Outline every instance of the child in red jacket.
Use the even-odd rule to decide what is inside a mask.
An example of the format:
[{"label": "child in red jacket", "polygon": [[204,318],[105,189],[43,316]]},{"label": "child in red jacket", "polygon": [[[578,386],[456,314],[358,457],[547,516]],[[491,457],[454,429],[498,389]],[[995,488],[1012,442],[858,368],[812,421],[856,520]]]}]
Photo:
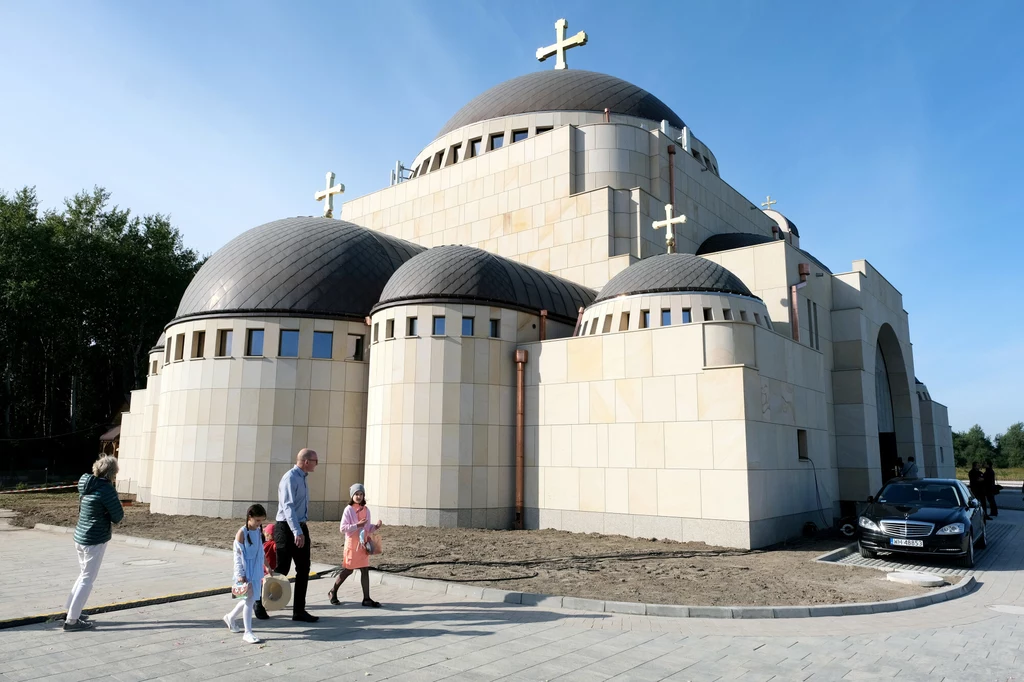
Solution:
[{"label": "child in red jacket", "polygon": [[[273,572],[277,566],[277,557],[276,544],[273,538],[273,534],[274,524],[270,524],[264,527],[264,539],[263,548],[265,556],[265,560],[264,571],[265,575]],[[265,620],[270,618],[262,603],[262,600],[256,600],[254,607],[254,614],[257,619]]]}]

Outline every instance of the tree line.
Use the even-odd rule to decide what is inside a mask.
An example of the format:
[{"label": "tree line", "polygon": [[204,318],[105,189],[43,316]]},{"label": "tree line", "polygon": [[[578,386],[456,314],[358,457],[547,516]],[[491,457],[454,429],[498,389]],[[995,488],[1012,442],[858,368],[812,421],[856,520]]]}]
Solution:
[{"label": "tree line", "polygon": [[1010,426],[1005,433],[997,435],[993,439],[986,435],[981,426],[976,424],[966,431],[961,432],[953,431],[954,460],[957,466],[969,466],[974,462],[982,463],[991,460],[995,468],[1011,468],[1024,467],[1024,423],[1019,422]]},{"label": "tree line", "polygon": [[163,214],[133,216],[130,210],[110,205],[110,193],[98,187],[65,200],[61,209],[41,211],[35,189],[26,187],[9,195],[0,191],[0,450],[8,472],[33,468],[76,471],[99,451],[97,437],[114,423],[128,404],[130,391],[144,386],[148,352],[175,313],[182,294],[202,262],[195,250],[184,247],[180,233]]}]

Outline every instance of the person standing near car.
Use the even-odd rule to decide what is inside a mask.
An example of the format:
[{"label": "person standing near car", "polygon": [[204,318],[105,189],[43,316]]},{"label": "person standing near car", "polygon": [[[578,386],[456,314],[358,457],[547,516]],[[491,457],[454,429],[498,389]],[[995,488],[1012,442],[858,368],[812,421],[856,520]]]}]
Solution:
[{"label": "person standing near car", "polygon": [[974,497],[979,500],[983,510],[984,519],[988,521],[989,517],[983,478],[983,473],[978,462],[973,462],[970,470],[968,473],[970,490]]},{"label": "person standing near car", "polygon": [[[316,622],[319,618],[308,613],[305,608],[306,594],[311,563],[311,542],[307,525],[309,496],[307,478],[316,468],[318,461],[317,452],[305,447],[296,454],[296,465],[284,474],[279,485],[279,503],[273,535],[277,551],[278,572],[286,576],[293,558],[296,570],[293,598],[293,621]],[[256,612],[258,618],[268,617],[261,603]]]},{"label": "person standing near car", "polygon": [[986,467],[982,475],[983,479],[983,486],[988,504],[988,511],[990,518],[998,517],[998,507],[995,498],[997,492],[997,488],[995,478],[995,473],[991,461],[985,461]]},{"label": "person standing near car", "polygon": [[918,468],[914,456],[909,456],[907,462],[904,466],[900,474],[904,479],[919,479],[920,477]]}]

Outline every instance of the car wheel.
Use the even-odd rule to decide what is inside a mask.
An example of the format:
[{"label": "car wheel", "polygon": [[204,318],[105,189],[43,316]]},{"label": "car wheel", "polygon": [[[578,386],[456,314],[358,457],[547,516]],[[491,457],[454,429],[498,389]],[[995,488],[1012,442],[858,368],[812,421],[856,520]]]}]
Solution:
[{"label": "car wheel", "polygon": [[974,568],[975,563],[974,552],[974,541],[969,541],[967,548],[967,552],[959,561],[960,566],[970,569]]},{"label": "car wheel", "polygon": [[981,536],[978,540],[976,545],[978,549],[985,549],[987,546],[987,540],[986,533],[987,531],[986,526],[983,525]]},{"label": "car wheel", "polygon": [[861,557],[866,558],[872,559],[876,558],[877,554],[875,552],[865,548],[862,544],[858,543],[859,552]]}]

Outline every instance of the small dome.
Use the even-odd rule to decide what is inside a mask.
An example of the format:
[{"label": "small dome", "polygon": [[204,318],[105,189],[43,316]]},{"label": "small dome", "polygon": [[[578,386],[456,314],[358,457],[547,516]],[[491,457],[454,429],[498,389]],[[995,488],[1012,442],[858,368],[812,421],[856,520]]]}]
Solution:
[{"label": "small dome", "polygon": [[397,270],[388,282],[374,311],[399,304],[419,302],[455,302],[503,307],[524,310],[536,314],[542,309],[548,310],[549,316],[569,324],[575,324],[579,307],[585,307],[593,301],[596,292],[559,277],[476,248],[461,246],[439,246],[415,256]]},{"label": "small dome", "polygon": [[490,119],[520,114],[553,111],[580,111],[603,112],[606,107],[612,113],[632,116],[657,122],[666,120],[673,126],[681,129],[685,125],[681,118],[659,99],[642,88],[610,75],[574,69],[534,71],[533,72],[504,82],[480,94],[459,110],[443,127],[438,137],[465,126]]},{"label": "small dome", "polygon": [[709,292],[735,294],[756,298],[739,278],[722,266],[696,255],[675,253],[658,255],[644,259],[630,266],[611,279],[600,292],[596,300],[601,301],[620,296],[651,293]]},{"label": "small dome", "polygon": [[343,221],[318,217],[296,217],[267,223],[241,234],[212,255],[198,272],[182,297],[176,318],[231,312],[247,314],[304,312],[311,317],[343,317],[361,319],[368,315],[388,279],[407,260],[424,249],[418,245]]}]

